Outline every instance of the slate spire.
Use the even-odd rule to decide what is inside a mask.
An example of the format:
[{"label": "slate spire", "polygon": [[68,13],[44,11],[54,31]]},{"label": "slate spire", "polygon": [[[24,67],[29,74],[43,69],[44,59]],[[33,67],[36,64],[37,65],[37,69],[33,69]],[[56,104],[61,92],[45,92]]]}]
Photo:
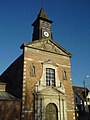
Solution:
[{"label": "slate spire", "polygon": [[49,20],[49,19],[45,12],[43,8],[41,8],[40,13],[39,11],[38,17],[41,18],[48,20]]},{"label": "slate spire", "polygon": [[36,19],[32,25],[33,26],[33,30],[32,41],[36,40],[47,39],[47,38],[52,39],[52,34],[51,25],[53,21],[50,20],[45,12],[43,8],[41,8],[39,13]]}]

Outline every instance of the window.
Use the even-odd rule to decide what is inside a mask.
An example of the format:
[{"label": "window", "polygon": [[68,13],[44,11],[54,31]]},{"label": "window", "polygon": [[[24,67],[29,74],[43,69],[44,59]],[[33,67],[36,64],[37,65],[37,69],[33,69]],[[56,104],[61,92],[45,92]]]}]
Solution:
[{"label": "window", "polygon": [[46,85],[48,86],[52,86],[50,85],[55,86],[55,70],[50,68],[46,68]]}]

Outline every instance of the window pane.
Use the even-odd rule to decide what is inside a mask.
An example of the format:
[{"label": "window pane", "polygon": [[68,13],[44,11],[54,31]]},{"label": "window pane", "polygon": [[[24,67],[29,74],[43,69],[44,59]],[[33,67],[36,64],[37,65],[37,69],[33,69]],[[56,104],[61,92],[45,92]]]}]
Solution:
[{"label": "window pane", "polygon": [[55,86],[55,70],[50,68],[46,68],[46,85],[48,86],[53,85],[51,86]]}]

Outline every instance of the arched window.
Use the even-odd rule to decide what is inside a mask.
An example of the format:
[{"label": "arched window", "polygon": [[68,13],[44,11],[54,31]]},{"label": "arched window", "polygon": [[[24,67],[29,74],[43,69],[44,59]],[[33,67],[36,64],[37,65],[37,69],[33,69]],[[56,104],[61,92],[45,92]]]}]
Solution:
[{"label": "arched window", "polygon": [[49,103],[46,107],[45,120],[58,120],[58,110],[56,105],[52,103]]},{"label": "arched window", "polygon": [[46,68],[46,85],[49,86],[56,86],[55,83],[55,70],[51,68]]}]

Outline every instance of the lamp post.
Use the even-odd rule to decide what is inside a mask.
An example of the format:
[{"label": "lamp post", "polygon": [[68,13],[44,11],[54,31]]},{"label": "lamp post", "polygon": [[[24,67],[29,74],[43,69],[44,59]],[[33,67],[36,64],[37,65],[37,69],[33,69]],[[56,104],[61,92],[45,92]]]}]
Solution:
[{"label": "lamp post", "polygon": [[89,112],[88,109],[87,100],[86,87],[86,82],[85,82],[87,77],[88,79],[90,76],[88,74],[86,77],[85,75],[83,82],[84,86],[85,98],[85,103],[86,101],[85,106],[85,111],[88,112]]}]

